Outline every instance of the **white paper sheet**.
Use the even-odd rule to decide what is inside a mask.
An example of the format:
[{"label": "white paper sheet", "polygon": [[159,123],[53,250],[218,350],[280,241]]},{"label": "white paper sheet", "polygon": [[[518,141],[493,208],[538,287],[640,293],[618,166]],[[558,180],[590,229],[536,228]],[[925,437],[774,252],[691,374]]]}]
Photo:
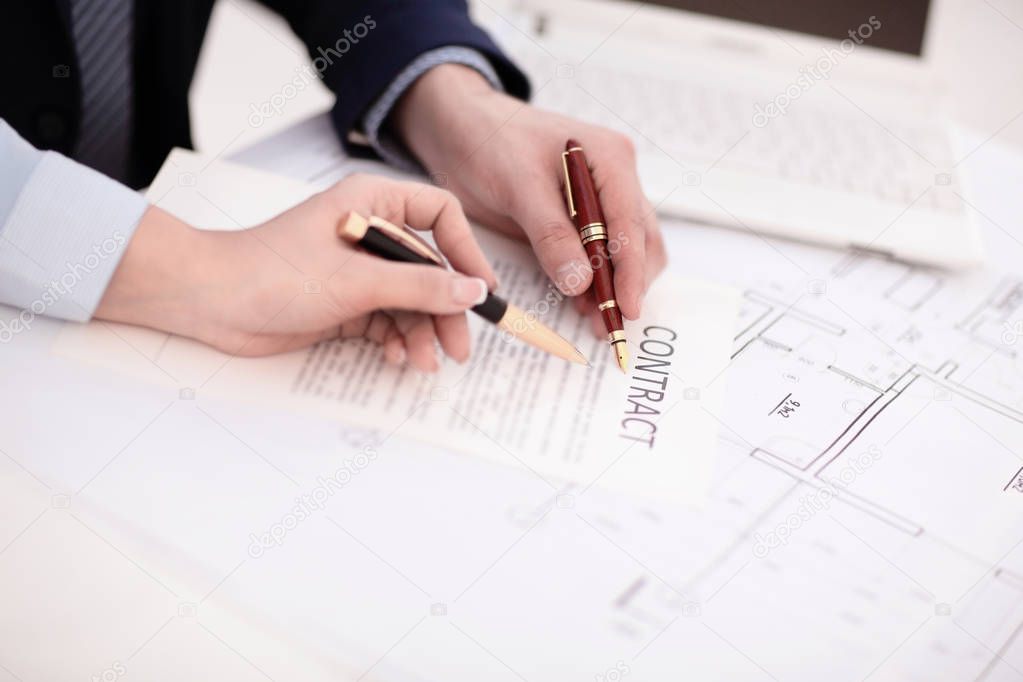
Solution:
[{"label": "white paper sheet", "polygon": [[[579,513],[643,566],[608,599],[606,630],[586,626],[593,603],[572,599],[572,641],[545,648],[543,635],[520,635],[523,622],[540,632],[553,612],[537,602],[557,599],[560,588],[544,584],[545,570],[528,574],[533,556],[526,549],[505,576],[524,574],[549,589],[533,600],[494,588],[487,603],[496,612],[515,615],[514,633],[480,616],[483,642],[521,655],[503,659],[526,679],[583,679],[563,653],[575,642],[587,641],[590,650],[618,651],[636,679],[692,679],[1013,680],[1023,668],[1023,522],[1021,461],[1023,437],[1023,289],[1018,270],[1020,247],[1008,198],[1020,180],[1023,164],[979,138],[966,138],[960,153],[985,147],[967,162],[994,262],[985,270],[958,275],[675,221],[666,225],[673,269],[730,283],[744,290],[721,422],[718,473],[707,508],[696,514],[605,501]],[[249,163],[271,165],[287,153],[295,177],[330,181],[349,169],[350,160],[324,165],[297,149],[312,148],[319,123],[314,120],[293,129],[287,145],[274,138],[241,153]],[[529,537],[538,545],[552,548],[571,534],[554,497],[535,511],[540,521]],[[442,665],[408,654],[425,669],[442,670]],[[568,564],[579,555],[578,549],[551,562]],[[594,580],[586,582],[589,596],[602,590]],[[608,673],[590,664],[588,679]]]},{"label": "white paper sheet", "polygon": [[[586,322],[556,291],[539,269],[529,247],[484,230],[479,236],[502,284],[502,294],[566,336],[591,359],[591,368],[570,364],[526,346],[475,317],[469,321],[475,354],[465,366],[448,361],[436,377],[386,365],[376,345],[362,341],[333,342],[281,356],[257,359],[232,357],[187,339],[115,324],[69,325],[56,345],[56,351],[190,391],[283,406],[411,436],[443,447],[530,469],[539,476],[601,487],[673,503],[701,503],[712,475],[717,423],[711,415],[720,403],[738,299],[735,289],[666,275],[647,294],[643,320],[625,325],[633,355],[631,374],[621,375],[604,341],[593,337]],[[310,187],[180,150],[173,153],[147,193],[160,206],[197,226],[230,229],[267,219],[312,193]],[[320,295],[314,286],[307,295]]]},{"label": "white paper sheet", "polygon": [[[527,471],[422,445],[396,431],[374,462],[256,559],[251,540],[288,523],[299,495],[316,494],[318,484],[380,433],[287,412],[220,401],[199,390],[194,401],[46,353],[47,321],[0,352],[5,426],[0,436],[0,605],[0,664],[23,680],[98,676],[119,660],[133,679],[405,680],[399,671],[418,671],[420,679],[554,681],[608,679],[661,680],[1001,681],[1018,679],[1023,666],[1023,523],[1018,482],[1023,431],[1023,303],[1015,237],[1023,162],[991,141],[963,164],[979,168],[977,206],[1000,225],[985,223],[998,267],[958,276],[676,222],[664,225],[674,270],[727,281],[746,289],[721,420],[719,457],[709,500],[701,511],[678,510],[580,486],[550,487]],[[291,169],[337,146],[329,135],[290,139]],[[782,418],[775,407],[791,391],[798,406]],[[828,479],[839,495],[823,496]],[[962,153],[985,142],[977,135]]]}]

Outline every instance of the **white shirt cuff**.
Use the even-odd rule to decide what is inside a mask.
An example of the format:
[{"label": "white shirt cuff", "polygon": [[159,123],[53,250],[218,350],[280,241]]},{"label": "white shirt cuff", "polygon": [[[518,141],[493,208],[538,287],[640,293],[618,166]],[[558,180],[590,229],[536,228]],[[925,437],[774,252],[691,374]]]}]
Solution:
[{"label": "white shirt cuff", "polygon": [[91,318],[148,204],[141,195],[100,173],[53,152],[39,152],[40,156],[0,227],[0,302],[22,308],[24,313],[12,320],[0,320],[0,335],[12,331],[11,326],[24,325],[26,315],[44,315],[85,322]]}]

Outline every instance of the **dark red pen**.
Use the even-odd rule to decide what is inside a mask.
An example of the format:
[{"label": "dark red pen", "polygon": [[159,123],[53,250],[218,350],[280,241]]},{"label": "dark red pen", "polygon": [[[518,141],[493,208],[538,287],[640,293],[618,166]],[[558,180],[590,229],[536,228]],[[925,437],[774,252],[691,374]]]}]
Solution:
[{"label": "dark red pen", "polygon": [[569,212],[578,231],[593,270],[593,287],[598,307],[608,333],[608,340],[622,373],[628,373],[628,355],[622,315],[616,298],[614,286],[614,269],[607,246],[608,234],[598,195],[583,149],[577,141],[569,139],[562,157],[565,179],[565,190]]}]

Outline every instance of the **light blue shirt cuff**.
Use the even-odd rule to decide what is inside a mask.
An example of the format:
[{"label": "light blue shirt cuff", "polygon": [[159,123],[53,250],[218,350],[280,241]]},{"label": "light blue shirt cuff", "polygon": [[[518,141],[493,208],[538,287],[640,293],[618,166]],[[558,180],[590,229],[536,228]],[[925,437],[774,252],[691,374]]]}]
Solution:
[{"label": "light blue shirt cuff", "polygon": [[404,69],[368,110],[363,120],[363,131],[369,143],[383,160],[396,167],[410,172],[422,173],[423,169],[402,144],[382,130],[384,123],[399,99],[416,80],[430,69],[441,64],[456,63],[471,67],[485,77],[495,89],[503,90],[502,83],[489,61],[479,52],[471,48],[456,46],[447,46],[423,53]]},{"label": "light blue shirt cuff", "polygon": [[18,332],[17,325],[26,326],[26,316],[44,315],[85,322],[91,318],[148,205],[141,195],[101,174],[54,152],[42,152],[31,147],[4,122],[0,120],[0,151],[14,150],[13,154],[0,153],[0,302],[21,308],[23,312],[12,320],[0,320],[0,335]]}]

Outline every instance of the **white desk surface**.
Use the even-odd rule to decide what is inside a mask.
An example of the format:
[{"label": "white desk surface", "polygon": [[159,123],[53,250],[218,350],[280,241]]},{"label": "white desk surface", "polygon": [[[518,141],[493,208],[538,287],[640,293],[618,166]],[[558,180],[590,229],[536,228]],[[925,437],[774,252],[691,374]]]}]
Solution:
[{"label": "white desk surface", "polygon": [[[280,547],[253,558],[249,537],[278,523],[293,497],[316,486],[316,476],[335,468],[365,436],[360,430],[293,415],[226,404],[153,388],[51,356],[47,350],[60,324],[39,319],[31,331],[14,337],[0,352],[0,415],[0,680],[66,679],[107,674],[128,679],[282,679],[358,678],[404,679],[412,667],[454,679],[450,664],[441,665],[431,651],[477,678],[545,680],[544,669],[589,679],[623,662],[637,671],[659,660],[652,644],[661,630],[665,641],[713,651],[713,671],[795,680],[775,659],[751,648],[751,633],[725,630],[734,618],[668,630],[653,612],[629,622],[607,622],[608,595],[622,594],[621,573],[655,583],[671,569],[671,562],[649,541],[626,547],[610,529],[617,523],[630,525],[630,512],[605,499],[576,498],[574,512],[604,520],[588,532],[544,525],[536,546],[522,540],[558,502],[532,478],[394,439],[387,455],[338,495],[327,515],[300,524]],[[991,253],[991,267],[1020,271],[1023,159],[992,141],[969,158],[967,173]],[[972,606],[968,613],[951,596],[934,593],[923,613],[952,604],[953,614],[972,619],[956,644],[1001,676],[1023,666],[1017,644],[974,633],[980,622],[1020,617]],[[983,585],[995,575],[1012,576],[1023,564],[1018,545],[1002,543],[996,550],[1001,560],[969,566],[968,577]],[[519,621],[563,649],[568,659],[555,666],[547,652],[532,658],[530,638],[502,640],[504,619]],[[708,601],[752,588],[728,576],[743,564],[718,562],[718,583],[701,591],[705,619],[715,613]],[[925,633],[938,621],[930,615],[917,636],[902,616],[879,630],[884,652]],[[877,658],[878,679],[898,679],[922,653],[907,645],[894,665]],[[878,572],[912,586],[921,567],[890,564],[868,551]],[[587,644],[616,642],[623,629],[634,629],[635,644],[586,661]],[[559,622],[562,617],[611,629],[579,644]],[[666,226],[671,251],[684,263],[692,227]],[[1007,450],[1021,456],[1019,442],[994,443],[977,433],[976,456]],[[733,234],[737,247],[768,253],[760,240]],[[554,583],[523,585],[516,572],[538,582],[546,575]],[[538,567],[530,558],[546,554],[557,559]],[[590,603],[580,599],[580,590],[599,595]],[[644,619],[661,623],[653,630],[642,630]]]},{"label": "white desk surface", "polygon": [[[624,574],[648,587],[689,585],[690,574],[672,573],[672,560],[650,542],[628,543],[615,534],[614,523],[638,525],[636,511],[606,500],[576,499],[578,515],[600,520],[590,530],[551,522],[558,502],[531,478],[396,439],[388,457],[353,481],[327,515],[303,523],[263,557],[250,556],[250,536],[278,523],[293,497],[314,488],[317,476],[334,469],[364,437],[361,430],[297,416],[181,396],[52,356],[47,349],[61,325],[41,319],[0,350],[0,681],[48,679],[419,679],[408,670],[422,670],[426,679],[456,679],[452,665],[470,679],[545,680],[543,670],[614,680],[624,663],[636,679],[649,679],[643,668],[676,655],[693,659],[692,679],[801,679],[798,671],[827,666],[791,640],[844,615],[822,613],[835,595],[819,594],[819,620],[785,619],[786,598],[800,574],[783,584],[757,580],[746,545],[737,556],[715,555],[711,582],[694,588],[694,602],[679,603],[670,595],[614,612],[607,594],[627,603],[631,585],[616,582]],[[910,588],[936,591],[919,609],[878,623],[861,660],[869,679],[936,679],[942,675],[915,672],[949,656],[974,663],[967,679],[1015,679],[1023,665],[1016,627],[1023,552],[1010,541],[993,550],[996,559],[964,568],[973,586],[964,593],[946,594],[929,581],[927,570],[837,512],[865,542],[857,566]],[[994,138],[963,164],[989,249],[991,271],[1019,273],[1023,255],[1023,158]],[[330,98],[314,92],[264,129],[237,136],[233,124],[206,125],[197,137],[209,151],[234,150],[323,106]],[[218,13],[234,13],[252,29],[244,49],[216,45],[250,66],[267,51],[254,48],[259,37],[275,44],[283,83],[295,51],[266,33],[265,17],[246,2],[219,4]],[[536,642],[505,630],[502,623],[520,623],[537,638],[562,645],[561,665],[530,649]],[[996,442],[977,434],[975,456],[1021,454],[1019,442]],[[668,242],[676,263],[686,263],[689,239],[683,227],[668,225]],[[733,621],[748,602],[774,631],[750,631]],[[253,80],[235,113],[272,91]],[[735,244],[770,259],[773,252],[751,237]],[[198,90],[225,92],[207,68]],[[754,565],[767,571],[807,545]],[[999,127],[994,120],[970,139],[979,144]],[[598,623],[588,638],[575,630],[578,623]],[[750,455],[722,454],[741,468]],[[700,554],[706,547],[695,540],[681,549]],[[1016,29],[999,19],[998,39]],[[764,652],[758,640],[788,645]],[[670,535],[672,543],[688,536],[688,526]],[[587,589],[599,596],[589,603],[578,594]]]}]

